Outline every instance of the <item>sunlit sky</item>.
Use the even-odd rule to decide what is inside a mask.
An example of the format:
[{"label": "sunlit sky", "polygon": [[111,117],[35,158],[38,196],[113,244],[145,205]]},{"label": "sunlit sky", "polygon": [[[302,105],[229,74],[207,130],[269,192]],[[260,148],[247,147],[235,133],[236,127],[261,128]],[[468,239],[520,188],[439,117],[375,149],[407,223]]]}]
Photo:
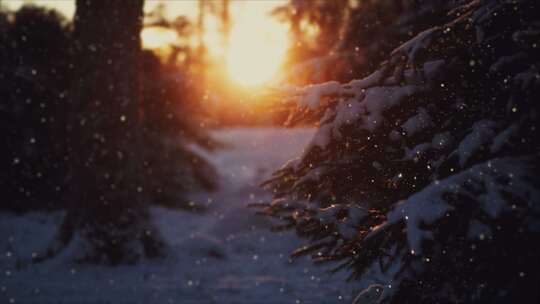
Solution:
[{"label": "sunlit sky", "polygon": [[[207,13],[204,38],[210,55],[216,58],[223,58],[230,78],[240,84],[248,86],[262,84],[272,79],[279,69],[288,46],[287,26],[280,23],[268,13],[277,6],[284,4],[287,0],[232,0],[230,7],[230,12],[232,25],[229,46],[227,52],[223,47],[222,39],[219,32],[220,24],[217,18]],[[195,22],[198,12],[198,5],[197,0],[145,0],[145,11],[149,12],[162,2],[165,6],[165,16],[171,20],[178,16],[183,15]],[[68,18],[74,15],[75,7],[75,0],[8,0],[1,2],[11,9],[16,9],[27,2],[57,9]],[[142,32],[143,45],[147,48],[158,48],[169,43],[174,43],[178,38],[175,33],[151,29],[147,29]]]}]

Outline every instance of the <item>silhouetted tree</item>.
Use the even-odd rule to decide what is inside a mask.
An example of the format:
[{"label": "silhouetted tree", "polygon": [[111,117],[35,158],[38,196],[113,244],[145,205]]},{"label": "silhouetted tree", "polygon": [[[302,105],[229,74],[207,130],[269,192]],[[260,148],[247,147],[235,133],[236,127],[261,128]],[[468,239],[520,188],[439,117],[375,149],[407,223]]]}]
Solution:
[{"label": "silhouetted tree", "polygon": [[344,26],[344,32],[341,42],[336,48],[336,52],[341,53],[349,59],[349,71],[344,71],[341,81],[347,81],[356,78],[366,76],[379,66],[390,54],[393,49],[412,38],[417,33],[448,20],[447,12],[454,6],[454,1],[436,0],[421,1],[401,0],[387,0],[371,1],[360,1],[357,6],[351,9],[350,17]]},{"label": "silhouetted tree", "polygon": [[145,194],[152,203],[170,207],[200,210],[203,206],[191,203],[183,196],[187,191],[212,190],[216,188],[216,175],[211,165],[189,146],[195,144],[209,152],[219,145],[200,127],[200,96],[198,88],[190,79],[182,67],[162,64],[157,56],[149,51],[145,51],[143,58],[143,100],[141,109],[143,116],[143,127],[145,187]]},{"label": "silhouetted tree", "polygon": [[345,0],[326,1],[322,0],[291,0],[284,5],[278,7],[273,11],[273,15],[282,21],[289,24],[289,31],[292,42],[288,50],[285,63],[286,69],[282,80],[288,83],[303,84],[320,82],[336,78],[336,72],[344,69],[345,62],[337,56],[336,47],[342,41],[351,11],[351,1]]},{"label": "silhouetted tree", "polygon": [[420,1],[401,0],[335,1],[316,1],[292,0],[288,5],[279,7],[274,14],[290,24],[294,44],[289,51],[289,67],[284,80],[301,84],[322,82],[331,80],[346,81],[368,75],[387,57],[394,48],[408,40],[416,33],[430,27],[447,18],[446,14],[454,2],[438,0]]},{"label": "silhouetted tree", "polygon": [[350,0],[336,0],[332,1],[318,0],[290,0],[288,3],[277,8],[273,12],[274,15],[283,21],[289,23],[291,38],[293,42],[288,57],[289,63],[298,63],[316,57],[327,55],[342,38],[342,29],[347,23],[350,7]]},{"label": "silhouetted tree", "polygon": [[55,255],[77,235],[91,246],[80,259],[114,264],[134,261],[143,256],[152,257],[160,254],[162,245],[156,231],[149,221],[148,206],[141,198],[145,189],[142,177],[141,133],[140,112],[141,90],[139,73],[141,56],[140,33],[142,22],[143,0],[128,1],[112,0],[93,1],[77,0],[74,28],[75,51],[78,59],[75,63],[75,78],[70,97],[68,135],[70,172],[67,192],[68,210],[56,241],[44,256],[39,256],[37,260]]},{"label": "silhouetted tree", "polygon": [[1,192],[3,198],[0,207],[21,212],[38,209],[48,209],[62,207],[60,192],[64,189],[64,178],[66,170],[64,142],[65,134],[65,102],[71,77],[71,31],[66,20],[54,11],[32,6],[24,6],[15,13],[2,12],[0,16],[0,95],[3,103],[0,109],[0,131],[4,145],[1,154],[2,165],[4,169],[0,175]]}]

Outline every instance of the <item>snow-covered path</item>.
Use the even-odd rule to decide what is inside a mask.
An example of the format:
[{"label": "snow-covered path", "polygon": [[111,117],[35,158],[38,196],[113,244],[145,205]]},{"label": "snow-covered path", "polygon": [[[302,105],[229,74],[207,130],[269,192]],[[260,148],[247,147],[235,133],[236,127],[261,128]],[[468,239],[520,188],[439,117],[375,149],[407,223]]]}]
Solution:
[{"label": "snow-covered path", "polygon": [[35,213],[21,217],[0,213],[0,303],[139,303],[240,303],[351,303],[352,286],[344,284],[342,274],[330,276],[321,268],[314,267],[306,260],[289,260],[288,255],[300,242],[292,233],[280,234],[268,232],[270,222],[265,218],[255,216],[254,211],[245,207],[248,203],[268,199],[269,195],[257,187],[259,183],[287,160],[300,153],[313,134],[310,129],[232,129],[214,132],[216,138],[229,144],[229,148],[207,156],[217,168],[221,177],[221,186],[219,192],[193,194],[192,198],[195,202],[208,204],[210,208],[206,214],[196,214],[160,208],[152,209],[153,218],[169,245],[169,255],[165,260],[149,261],[133,266],[111,267],[71,264],[61,256],[51,261],[26,268],[18,267],[18,259],[29,257],[33,251],[45,246],[54,233],[54,226],[62,219],[60,214],[53,216]]}]

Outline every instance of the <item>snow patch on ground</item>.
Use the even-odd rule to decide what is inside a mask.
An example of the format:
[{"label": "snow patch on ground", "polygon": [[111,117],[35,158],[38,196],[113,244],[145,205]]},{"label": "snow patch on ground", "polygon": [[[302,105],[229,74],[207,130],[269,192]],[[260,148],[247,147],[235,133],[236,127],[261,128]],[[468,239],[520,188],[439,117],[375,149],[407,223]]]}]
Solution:
[{"label": "snow patch on ground", "polygon": [[315,132],[311,129],[261,129],[234,129],[215,131],[213,136],[229,145],[228,149],[205,155],[217,168],[221,177],[221,187],[217,193],[193,193],[191,198],[197,203],[208,205],[209,211],[205,214],[195,214],[161,208],[152,209],[153,219],[169,245],[169,255],[165,260],[146,261],[138,265],[113,267],[71,264],[60,257],[38,265],[26,266],[20,261],[30,258],[33,252],[45,248],[52,239],[56,227],[61,221],[62,213],[49,214],[35,213],[21,217],[0,212],[0,303],[86,303],[91,304],[120,303],[180,303],[184,304],[221,303],[318,303],[352,303],[354,286],[344,283],[344,274],[327,275],[324,267],[318,268],[305,259],[291,261],[288,254],[301,243],[293,234],[278,234],[269,232],[270,223],[268,219],[255,216],[254,211],[246,208],[246,204],[270,199],[270,194],[260,189],[257,185],[288,160],[300,154]]}]

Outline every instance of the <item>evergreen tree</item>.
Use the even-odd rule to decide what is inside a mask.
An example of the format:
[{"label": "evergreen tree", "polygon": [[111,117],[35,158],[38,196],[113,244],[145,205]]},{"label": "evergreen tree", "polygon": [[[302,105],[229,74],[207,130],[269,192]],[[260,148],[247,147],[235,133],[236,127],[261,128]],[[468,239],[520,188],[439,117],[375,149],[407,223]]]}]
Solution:
[{"label": "evergreen tree", "polygon": [[342,69],[341,58],[342,54],[337,52],[337,46],[344,37],[351,11],[351,1],[345,0],[326,1],[322,0],[290,0],[285,4],[278,7],[272,12],[275,17],[288,24],[292,43],[287,53],[286,66],[291,67],[285,72],[284,80],[289,83],[304,84],[314,82],[319,82],[334,78],[338,70]]},{"label": "evergreen tree", "polygon": [[365,77],[380,65],[390,54],[393,49],[412,38],[416,34],[433,26],[449,21],[447,14],[455,4],[455,1],[437,0],[418,1],[404,0],[379,0],[375,1],[361,1],[350,12],[350,17],[346,22],[343,36],[335,51],[349,60],[348,68],[340,72],[340,79],[348,81],[356,77]]},{"label": "evergreen tree", "polygon": [[53,209],[61,207],[61,193],[64,188],[63,183],[66,169],[64,144],[61,139],[65,138],[65,120],[64,107],[72,72],[70,64],[72,59],[71,40],[71,31],[68,22],[54,11],[32,6],[24,6],[16,12],[0,11],[0,95],[2,102],[0,109],[0,132],[4,144],[0,158],[3,170],[0,174],[0,192],[2,196],[0,208],[20,212],[39,209]]},{"label": "evergreen tree", "polygon": [[143,0],[130,1],[110,0],[94,1],[78,0],[74,23],[74,37],[78,62],[74,63],[76,77],[73,85],[69,108],[68,141],[70,170],[67,195],[68,210],[56,241],[44,256],[38,256],[37,260],[53,256],[74,240],[81,239],[89,244],[87,251],[80,259],[114,264],[135,261],[142,256],[152,257],[160,253],[162,244],[157,233],[149,221],[148,207],[142,199],[144,189],[142,169],[140,108],[141,92],[139,69],[141,55],[140,36],[142,21]]},{"label": "evergreen tree", "polygon": [[273,12],[274,16],[289,24],[291,39],[296,42],[290,47],[288,60],[292,63],[296,63],[326,54],[334,49],[334,46],[340,42],[342,29],[346,23],[347,25],[350,8],[349,0],[337,0],[333,1],[317,0],[290,0],[285,4],[276,8]]},{"label": "evergreen tree", "polygon": [[275,173],[265,185],[275,193],[275,201],[263,205],[262,213],[277,217],[284,222],[275,229],[293,229],[309,241],[293,255],[311,254],[315,262],[337,263],[335,270],[348,269],[361,288],[369,287],[359,295],[358,303],[368,300],[374,303],[505,303],[514,302],[535,303],[540,297],[536,285],[540,278],[540,184],[536,171],[539,167],[538,125],[540,84],[538,43],[540,36],[540,8],[535,0],[500,1],[495,0],[452,2],[448,21],[426,29],[394,50],[385,62],[368,77],[342,84],[336,81],[287,90],[300,105],[292,112],[290,122],[316,117],[320,120],[317,132],[302,156]]},{"label": "evergreen tree", "polygon": [[349,81],[353,79],[366,76],[381,64],[393,49],[410,39],[417,33],[447,20],[446,14],[455,2],[440,0],[417,1],[403,0],[352,1],[317,1],[293,0],[275,10],[275,15],[290,24],[292,39],[296,42],[289,52],[288,59],[293,66],[287,73],[286,82],[299,84],[316,83],[330,80]]},{"label": "evergreen tree", "polygon": [[[73,51],[74,46],[71,23],[55,11],[32,5],[25,5],[15,12],[0,10],[0,53],[2,85],[0,91],[4,104],[0,109],[2,127],[1,131],[5,145],[1,159],[5,169],[0,175],[1,192],[4,199],[0,203],[1,209],[19,212],[66,209],[67,198],[64,194],[69,166],[67,159],[68,146],[66,128],[71,112],[66,111],[74,77],[75,65],[85,53]],[[216,187],[215,175],[211,166],[190,147],[193,143],[207,150],[215,149],[217,145],[200,127],[201,108],[199,103],[202,93],[200,89],[190,77],[190,49],[179,43],[164,64],[152,51],[144,51],[138,69],[142,85],[139,109],[142,145],[138,148],[142,158],[144,191],[140,192],[145,203],[193,209],[184,196],[185,192],[200,189],[210,190]],[[169,23],[159,9],[148,16],[151,25],[175,30],[182,39],[188,40],[192,30],[191,24],[182,16]],[[186,62],[179,63],[176,59],[180,53],[188,57]]]},{"label": "evergreen tree", "polygon": [[181,67],[161,63],[159,58],[150,51],[144,51],[143,56],[143,97],[141,109],[142,115],[142,135],[144,158],[144,199],[154,204],[169,207],[196,210],[204,209],[202,205],[195,205],[184,196],[186,192],[200,190],[214,191],[217,187],[216,174],[212,166],[191,146],[195,145],[209,153],[219,146],[200,126],[200,91],[187,80]]}]

